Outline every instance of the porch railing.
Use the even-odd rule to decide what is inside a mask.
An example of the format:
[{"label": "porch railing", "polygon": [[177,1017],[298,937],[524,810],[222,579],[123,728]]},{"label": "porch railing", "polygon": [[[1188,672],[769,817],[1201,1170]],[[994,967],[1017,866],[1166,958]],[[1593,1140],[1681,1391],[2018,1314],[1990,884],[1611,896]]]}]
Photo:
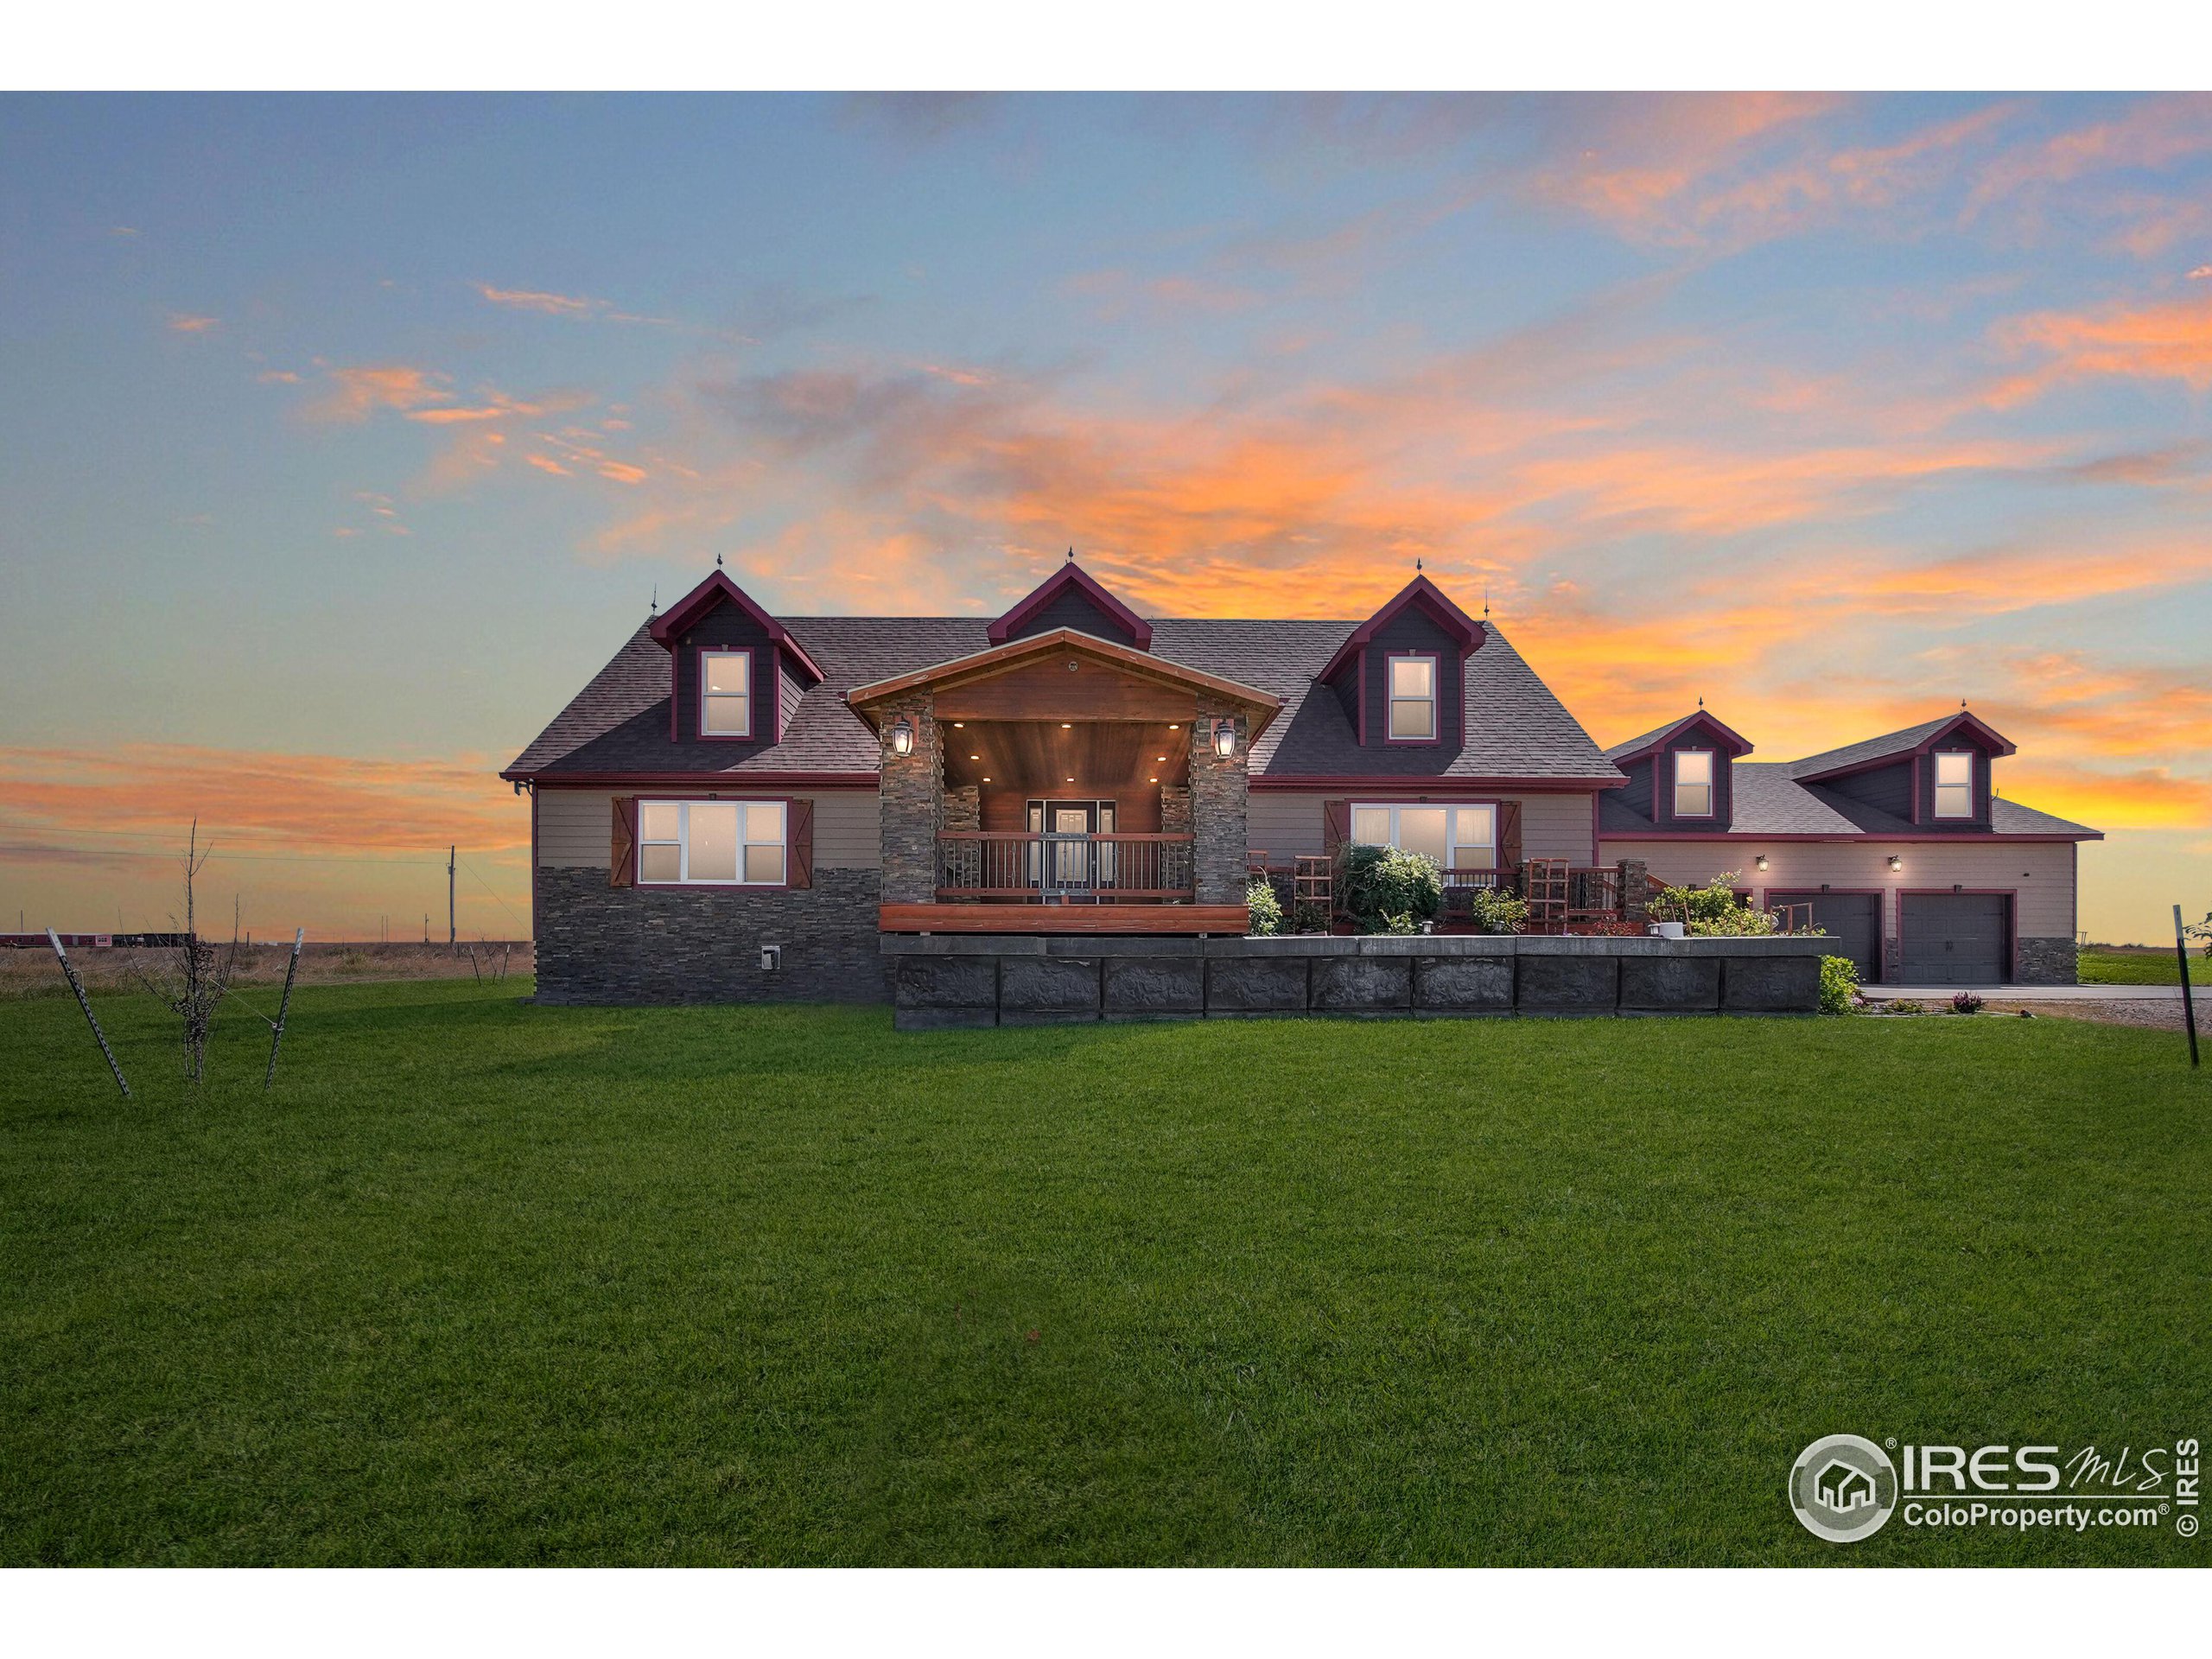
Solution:
[{"label": "porch railing", "polygon": [[1188,901],[1195,897],[1192,834],[957,831],[940,835],[938,899],[1046,902]]}]

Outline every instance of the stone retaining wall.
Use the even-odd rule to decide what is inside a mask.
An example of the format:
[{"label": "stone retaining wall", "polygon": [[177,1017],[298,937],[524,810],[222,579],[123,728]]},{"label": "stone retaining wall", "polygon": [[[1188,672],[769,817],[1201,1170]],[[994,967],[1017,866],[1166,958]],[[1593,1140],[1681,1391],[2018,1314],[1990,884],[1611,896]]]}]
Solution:
[{"label": "stone retaining wall", "polygon": [[1685,939],[1530,937],[1142,938],[885,936],[880,947],[892,967],[896,1026],[902,1030],[1125,1020],[1329,1014],[1355,1017],[1809,1014],[1818,1010],[1820,960],[1827,943],[1816,938]]}]

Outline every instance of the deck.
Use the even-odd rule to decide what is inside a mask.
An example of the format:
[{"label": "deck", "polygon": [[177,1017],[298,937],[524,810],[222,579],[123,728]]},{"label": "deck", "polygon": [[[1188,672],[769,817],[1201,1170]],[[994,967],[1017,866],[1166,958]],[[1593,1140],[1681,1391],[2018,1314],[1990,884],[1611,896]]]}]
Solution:
[{"label": "deck", "polygon": [[1249,906],[1242,903],[1230,905],[1162,904],[886,904],[880,907],[880,931],[887,933],[1070,935],[1243,935],[1249,927]]}]

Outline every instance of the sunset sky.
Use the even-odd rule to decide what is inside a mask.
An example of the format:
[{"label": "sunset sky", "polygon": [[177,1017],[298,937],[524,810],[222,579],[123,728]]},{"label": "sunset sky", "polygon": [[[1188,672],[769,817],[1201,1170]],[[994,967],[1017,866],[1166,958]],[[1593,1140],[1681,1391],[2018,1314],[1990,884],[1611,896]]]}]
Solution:
[{"label": "sunset sky", "polygon": [[779,613],[996,613],[1074,546],[1091,573],[1155,613],[1361,616],[1425,565],[1471,609],[1482,601],[1602,745],[1706,703],[1777,760],[1971,707],[2020,747],[1999,773],[2006,795],[2107,830],[2083,855],[2082,923],[2094,938],[2157,940],[2212,893],[2212,98],[1724,96],[1692,98],[0,99],[0,926],[162,925],[187,822],[218,842],[206,895],[264,936],[411,937],[443,928],[446,844],[460,843],[462,933],[516,938],[526,926],[527,806],[493,776],[643,620],[724,557],[741,584]]}]

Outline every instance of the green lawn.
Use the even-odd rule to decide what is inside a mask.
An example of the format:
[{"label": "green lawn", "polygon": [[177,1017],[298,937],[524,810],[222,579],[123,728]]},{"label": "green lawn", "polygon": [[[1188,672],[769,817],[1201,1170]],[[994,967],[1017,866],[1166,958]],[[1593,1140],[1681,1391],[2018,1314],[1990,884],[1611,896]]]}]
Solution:
[{"label": "green lawn", "polygon": [[2212,1429],[2212,1084],[2190,1075],[2172,1034],[2049,1019],[1213,1024],[893,1035],[884,1011],[552,1010],[454,981],[312,989],[298,995],[278,1088],[258,1091],[263,1039],[233,1019],[205,1097],[183,1101],[150,1003],[107,1000],[140,1099],[120,1103],[67,998],[0,1005],[0,1562],[2203,1563],[2208,1541],[2155,1534],[1884,1534],[1840,1549],[1802,1532],[1783,1496],[1791,1459],[1816,1434],[2135,1446]]},{"label": "green lawn", "polygon": [[[2152,953],[2082,950],[2076,955],[2080,980],[2084,984],[2147,985],[2179,985],[2179,965],[2174,951],[2168,950]],[[2212,961],[2206,960],[2200,952],[2192,951],[2190,965],[2192,986],[2201,990],[2212,986]]]}]

